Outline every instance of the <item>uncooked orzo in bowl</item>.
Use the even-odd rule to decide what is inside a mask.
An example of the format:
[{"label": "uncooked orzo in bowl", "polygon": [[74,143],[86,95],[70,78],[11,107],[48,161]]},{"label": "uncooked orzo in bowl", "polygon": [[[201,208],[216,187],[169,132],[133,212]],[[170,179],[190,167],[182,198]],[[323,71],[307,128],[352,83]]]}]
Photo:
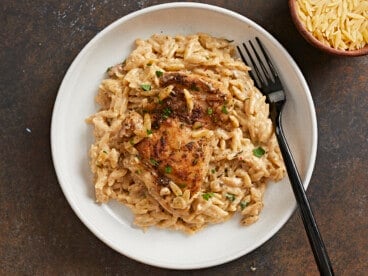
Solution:
[{"label": "uncooked orzo in bowl", "polygon": [[111,199],[119,201],[130,208],[135,216],[134,223],[143,229],[153,226],[194,233],[211,224],[225,222],[237,212],[241,214],[241,223],[246,226],[257,221],[263,206],[263,196],[267,182],[280,180],[284,177],[285,169],[269,115],[269,109],[264,97],[255,87],[248,73],[250,69],[235,56],[234,48],[230,41],[204,34],[168,36],[155,34],[146,40],[137,39],[135,49],[125,61],[108,69],[108,77],[101,82],[96,100],[101,109],[86,120],[94,126],[95,143],[90,147],[90,164],[94,177],[96,201],[103,204]]},{"label": "uncooked orzo in bowl", "polygon": [[298,17],[305,29],[321,42],[325,45],[338,50],[349,51],[358,50],[368,46],[368,1],[364,0],[295,0],[296,11]]}]

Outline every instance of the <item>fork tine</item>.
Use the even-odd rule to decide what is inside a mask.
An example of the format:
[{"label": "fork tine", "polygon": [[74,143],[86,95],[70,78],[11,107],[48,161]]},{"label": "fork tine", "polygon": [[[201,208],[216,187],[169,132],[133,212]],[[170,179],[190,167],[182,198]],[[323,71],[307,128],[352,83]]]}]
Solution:
[{"label": "fork tine", "polygon": [[278,78],[278,74],[277,71],[274,66],[271,60],[265,50],[263,44],[257,36],[256,38],[255,38],[263,55],[264,56],[267,63],[275,79]]},{"label": "fork tine", "polygon": [[[261,91],[269,97],[268,99],[270,102],[272,97],[271,94],[276,91],[282,91],[283,87],[276,68],[273,64],[270,57],[265,49],[264,45],[258,37],[255,37],[255,42],[250,40],[246,43],[242,43],[242,48],[241,45],[237,46],[238,51],[243,62],[252,68],[253,70],[249,71],[249,75],[254,81],[254,85]],[[277,100],[284,100],[285,98],[284,92],[281,92],[279,96],[276,92]],[[244,47],[244,51],[240,50]]]},{"label": "fork tine", "polygon": [[[248,64],[248,63],[239,46],[237,46],[238,52],[239,53],[241,58],[244,63],[253,68],[255,68],[254,63],[250,54],[245,44],[246,43],[242,43],[242,44],[244,48],[247,53],[248,57],[249,57],[252,64]],[[257,78],[253,71],[251,70],[248,72],[250,76],[254,81],[254,85],[259,89],[260,89],[261,85],[258,85],[256,79],[257,81]],[[258,75],[258,72],[255,73]],[[255,70],[257,70],[256,68]]]},{"label": "fork tine", "polygon": [[[260,71],[258,65],[257,67],[257,63],[254,59],[253,56],[249,50],[245,43],[242,43],[243,46],[252,64],[250,65],[254,70],[257,77],[257,78],[252,78],[255,80],[258,78],[259,82],[259,88],[258,86],[256,87],[260,89],[264,84],[265,83],[263,79],[262,80],[262,75]],[[250,41],[249,41],[250,43],[252,42]]]},{"label": "fork tine", "polygon": [[[258,68],[257,71],[258,71],[262,70],[263,74],[265,78],[264,83],[266,85],[271,82],[272,82],[272,78],[269,74],[269,73],[258,52],[252,42],[253,41],[249,41],[249,43],[257,60],[258,60],[258,65],[259,63],[260,70]],[[263,55],[265,55],[265,53],[266,52],[262,51]],[[260,73],[259,75],[260,79],[262,75]],[[257,41],[258,43],[261,41]],[[259,67],[256,65],[255,65],[255,66]],[[260,43],[259,45],[261,46]]]}]

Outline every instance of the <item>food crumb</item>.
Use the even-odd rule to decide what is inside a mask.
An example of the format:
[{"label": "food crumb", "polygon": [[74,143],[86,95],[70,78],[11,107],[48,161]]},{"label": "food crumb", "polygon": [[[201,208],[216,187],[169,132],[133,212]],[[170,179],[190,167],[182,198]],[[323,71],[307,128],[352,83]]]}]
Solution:
[{"label": "food crumb", "polygon": [[255,272],[257,269],[255,265],[253,263],[250,267],[250,270],[253,272]]},{"label": "food crumb", "polygon": [[26,130],[29,134],[30,133],[32,132],[30,128],[26,128]]}]

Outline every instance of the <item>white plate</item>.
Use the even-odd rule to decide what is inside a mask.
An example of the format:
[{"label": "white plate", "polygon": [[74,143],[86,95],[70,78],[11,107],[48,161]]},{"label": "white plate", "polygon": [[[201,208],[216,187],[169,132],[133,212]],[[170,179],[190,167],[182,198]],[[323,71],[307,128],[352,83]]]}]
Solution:
[{"label": "white plate", "polygon": [[61,85],[54,107],[51,130],[51,142],[53,159],[57,175],[64,194],[77,215],[95,235],[115,250],[133,259],[156,266],[179,269],[189,269],[209,267],[227,262],[246,254],[258,247],[274,235],[290,217],[296,205],[290,185],[286,177],[281,183],[268,185],[264,200],[265,205],[258,222],[248,227],[240,227],[238,216],[223,224],[211,226],[193,236],[171,231],[152,229],[145,233],[132,225],[133,217],[128,208],[114,202],[103,205],[96,204],[94,200],[94,191],[87,153],[90,145],[93,141],[92,128],[84,122],[85,118],[97,110],[94,100],[99,83],[105,76],[106,68],[124,60],[132,49],[136,38],[147,38],[154,33],[177,34],[189,34],[199,32],[205,32],[215,36],[225,37],[238,43],[257,36],[262,40],[274,59],[277,67],[281,69],[281,76],[289,89],[283,118],[284,128],[302,178],[307,188],[314,166],[317,143],[317,127],[314,107],[308,87],[296,64],[280,44],[267,32],[249,19],[223,8],[197,3],[170,3],[151,7],[130,14],[116,21],[102,31],[86,45],[71,65]]}]

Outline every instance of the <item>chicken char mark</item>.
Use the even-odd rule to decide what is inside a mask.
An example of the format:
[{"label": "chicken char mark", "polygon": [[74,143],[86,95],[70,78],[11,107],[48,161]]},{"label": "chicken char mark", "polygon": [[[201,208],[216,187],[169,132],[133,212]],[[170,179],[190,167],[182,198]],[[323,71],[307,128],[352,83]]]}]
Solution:
[{"label": "chicken char mark", "polygon": [[[166,119],[168,112],[170,117],[177,118],[182,122],[191,126],[197,122],[199,125],[209,129],[213,129],[219,126],[227,128],[228,116],[222,112],[223,108],[229,100],[229,95],[224,93],[217,87],[208,80],[206,80],[202,77],[180,73],[165,73],[160,79],[160,84],[162,87],[166,87],[170,85],[174,86],[172,93],[165,99],[164,99],[160,105],[155,107],[154,114],[153,126],[157,129],[162,122]],[[184,88],[192,95],[194,104],[193,108],[190,113],[185,99]]]}]

